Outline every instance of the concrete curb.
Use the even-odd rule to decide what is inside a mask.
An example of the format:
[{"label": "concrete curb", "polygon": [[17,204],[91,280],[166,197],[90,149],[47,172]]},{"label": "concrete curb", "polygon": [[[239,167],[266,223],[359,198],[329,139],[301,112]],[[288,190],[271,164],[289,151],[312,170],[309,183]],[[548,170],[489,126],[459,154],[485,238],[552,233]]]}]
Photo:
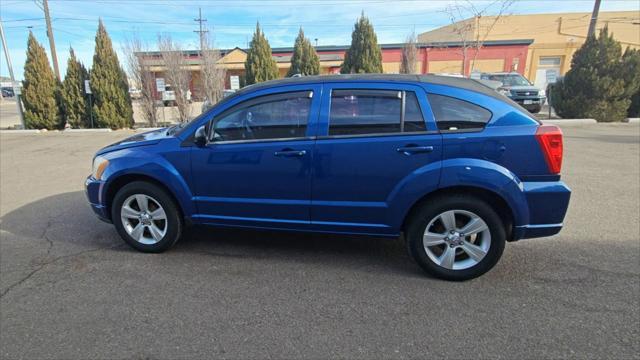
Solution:
[{"label": "concrete curb", "polygon": [[134,131],[139,132],[146,132],[158,130],[163,128],[161,127],[142,127],[144,128],[140,128],[134,129]]},{"label": "concrete curb", "polygon": [[26,130],[0,130],[0,134],[37,134],[41,132],[40,130],[34,129],[28,129]]},{"label": "concrete curb", "polygon": [[628,123],[630,123],[635,124],[640,123],[640,118],[628,118]]},{"label": "concrete curb", "polygon": [[594,119],[552,119],[550,120],[541,120],[543,124],[549,124],[563,126],[575,126],[594,125],[598,122]]},{"label": "concrete curb", "polygon": [[92,132],[112,132],[112,130],[108,128],[97,128],[95,129],[66,129],[62,132],[67,133],[67,132],[71,133],[74,133],[79,132],[77,133]]}]

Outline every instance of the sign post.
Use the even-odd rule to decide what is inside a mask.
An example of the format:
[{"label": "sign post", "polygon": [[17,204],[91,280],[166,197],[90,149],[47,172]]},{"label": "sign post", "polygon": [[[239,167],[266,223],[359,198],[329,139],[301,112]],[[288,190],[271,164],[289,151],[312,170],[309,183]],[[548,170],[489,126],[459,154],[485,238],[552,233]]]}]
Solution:
[{"label": "sign post", "polygon": [[240,89],[240,85],[239,76],[235,75],[236,76],[230,76],[230,88],[233,90],[238,90]]},{"label": "sign post", "polygon": [[84,80],[84,87],[85,93],[89,98],[89,108],[90,118],[91,128],[94,128],[93,112],[92,105],[92,92],[90,86],[90,81],[88,80]]},{"label": "sign post", "polygon": [[165,79],[163,78],[157,78],[155,79],[156,83],[156,90],[160,95],[160,100],[162,103],[163,122],[167,123],[166,122],[165,113],[165,109],[163,97],[163,94],[166,89]]}]

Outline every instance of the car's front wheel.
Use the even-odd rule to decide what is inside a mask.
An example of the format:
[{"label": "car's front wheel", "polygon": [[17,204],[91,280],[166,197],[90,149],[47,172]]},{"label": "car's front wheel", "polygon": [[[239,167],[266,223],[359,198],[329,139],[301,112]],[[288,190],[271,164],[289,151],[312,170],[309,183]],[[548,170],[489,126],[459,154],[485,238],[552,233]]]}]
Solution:
[{"label": "car's front wheel", "polygon": [[479,276],[490,270],[500,258],[504,249],[506,236],[504,226],[496,212],[485,202],[475,197],[459,195],[435,198],[417,209],[410,219],[406,234],[409,252],[415,260],[425,271],[434,276],[445,279],[458,281],[471,279]]},{"label": "car's front wheel", "polygon": [[137,181],[128,184],[121,188],[114,197],[112,208],[112,220],[118,232],[127,244],[140,251],[147,252],[161,252],[167,250],[177,242],[182,233],[182,221],[180,213],[172,198],[161,188],[149,182]]}]

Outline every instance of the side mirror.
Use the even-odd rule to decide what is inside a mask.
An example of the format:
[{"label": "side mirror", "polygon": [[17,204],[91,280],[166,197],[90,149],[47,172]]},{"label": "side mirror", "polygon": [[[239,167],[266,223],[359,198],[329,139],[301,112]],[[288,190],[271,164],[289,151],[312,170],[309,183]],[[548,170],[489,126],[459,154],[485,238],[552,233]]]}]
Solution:
[{"label": "side mirror", "polygon": [[207,136],[206,125],[205,127],[204,125],[199,127],[196,131],[194,135],[194,142],[197,146],[201,147],[206,145],[207,143]]}]

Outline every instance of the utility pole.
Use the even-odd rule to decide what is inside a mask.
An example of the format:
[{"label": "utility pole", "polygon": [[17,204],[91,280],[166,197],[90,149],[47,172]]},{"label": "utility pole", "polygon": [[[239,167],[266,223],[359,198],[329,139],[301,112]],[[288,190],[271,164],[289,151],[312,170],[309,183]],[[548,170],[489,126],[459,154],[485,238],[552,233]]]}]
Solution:
[{"label": "utility pole", "polygon": [[599,11],[601,0],[595,0],[594,6],[590,23],[588,31],[587,37],[594,35],[596,28]]},{"label": "utility pole", "polygon": [[57,56],[55,45],[54,37],[53,33],[48,5],[48,0],[42,0],[42,5],[36,0],[36,4],[44,11],[46,24],[47,28],[47,36],[48,36],[51,53],[52,60],[55,74],[58,80],[60,81],[62,80],[60,75]]},{"label": "utility pole", "polygon": [[202,58],[202,52],[204,48],[204,34],[208,32],[208,30],[203,30],[203,23],[207,21],[207,20],[202,18],[202,15],[201,8],[199,8],[199,18],[193,20],[199,23],[199,30],[197,30],[193,31],[199,34],[200,46],[200,55]]},{"label": "utility pole", "polygon": [[16,102],[21,123],[23,129],[26,129],[25,124],[24,117],[22,109],[20,91],[15,91],[16,85],[12,64],[3,28],[1,18],[0,20],[0,38],[2,42],[4,52],[7,63],[7,65],[12,83],[12,85],[16,99]]}]

